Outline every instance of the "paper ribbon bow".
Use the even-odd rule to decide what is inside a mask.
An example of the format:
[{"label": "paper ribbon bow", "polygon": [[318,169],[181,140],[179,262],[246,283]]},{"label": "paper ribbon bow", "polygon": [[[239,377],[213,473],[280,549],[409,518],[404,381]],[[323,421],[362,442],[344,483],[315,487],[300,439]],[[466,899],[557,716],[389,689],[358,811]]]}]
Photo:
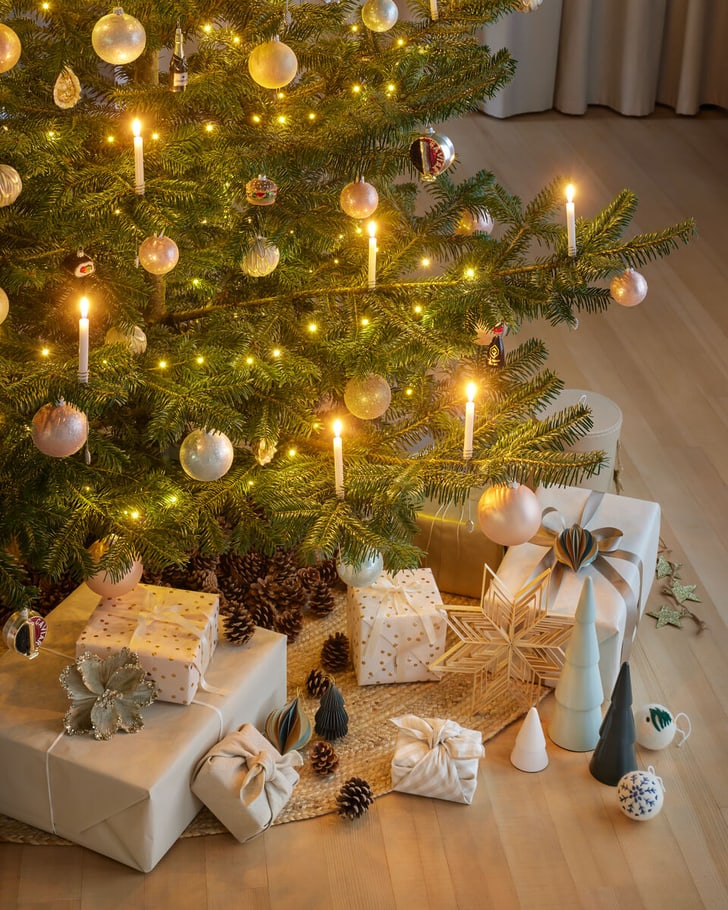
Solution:
[{"label": "paper ribbon bow", "polygon": [[[247,807],[254,803],[264,792],[273,812],[277,815],[289,799],[292,788],[290,771],[302,766],[303,760],[299,753],[294,751],[281,756],[269,750],[263,750],[248,760],[248,770],[240,789],[240,796],[242,804]],[[297,781],[298,774],[294,773]]]},{"label": "paper ribbon bow", "polygon": [[[392,766],[394,788],[403,791],[452,801],[470,803],[476,787],[478,762],[484,753],[481,732],[464,728],[452,720],[444,720],[437,718],[421,718],[416,715],[406,715],[391,720],[400,730]],[[466,775],[461,774],[466,767]]]},{"label": "paper ribbon bow", "polygon": [[413,611],[420,619],[431,647],[437,643],[437,636],[431,614],[426,605],[418,602],[418,597],[428,594],[429,588],[425,586],[411,573],[397,573],[406,577],[406,584],[401,584],[394,581],[391,575],[384,573],[370,585],[368,590],[381,597],[382,602],[375,615],[370,634],[364,650],[364,657],[368,660],[382,635],[384,623],[388,620],[384,613],[388,607],[397,615],[405,615]]},{"label": "paper ribbon bow", "polygon": [[[639,618],[639,606],[642,598],[643,564],[639,556],[619,547],[624,533],[620,529],[608,526],[592,529],[586,527],[596,516],[604,494],[598,491],[592,491],[585,502],[579,522],[566,529],[565,520],[555,507],[543,509],[541,529],[528,542],[549,548],[529,577],[529,582],[546,569],[551,568],[550,600],[555,601],[565,570],[576,573],[581,569],[591,565],[616,589],[625,602],[626,616],[623,649],[631,643]],[[630,584],[605,557],[627,560],[638,568],[639,586],[636,593]],[[553,529],[554,519],[560,524],[559,530]]]}]

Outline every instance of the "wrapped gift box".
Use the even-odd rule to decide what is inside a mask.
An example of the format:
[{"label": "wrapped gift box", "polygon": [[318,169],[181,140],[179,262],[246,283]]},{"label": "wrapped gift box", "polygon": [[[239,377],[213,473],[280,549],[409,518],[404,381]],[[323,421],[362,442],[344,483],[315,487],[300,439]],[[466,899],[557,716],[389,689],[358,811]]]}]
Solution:
[{"label": "wrapped gift box", "polygon": [[247,722],[262,727],[269,713],[286,700],[286,637],[260,628],[243,647],[221,642],[206,675],[218,693],[200,691],[190,706],[157,702],[143,710],[144,729],[135,734],[116,733],[109,741],[97,741],[88,736],[69,736],[63,733],[63,717],[70,703],[57,678],[64,667],[74,661],[74,643],[99,600],[84,584],[48,615],[49,632],[38,657],[32,662],[11,651],[0,656],[0,752],[3,772],[0,781],[0,813],[60,836],[141,871],[151,871],[203,806],[189,789],[193,771],[206,752],[226,734]]},{"label": "wrapped gift box", "polygon": [[399,728],[391,768],[392,789],[397,791],[468,804],[472,803],[477,784],[479,761],[485,752],[480,731],[464,728],[452,720],[444,720],[437,718],[421,718],[415,715],[406,715],[391,720]]},{"label": "wrapped gift box", "polygon": [[[649,594],[654,576],[660,531],[660,507],[657,503],[572,487],[550,487],[537,490],[547,529],[544,535],[545,546],[531,542],[509,548],[497,571],[498,577],[513,594],[549,564],[554,563],[550,585],[549,612],[574,616],[584,579],[588,575],[592,576],[597,610],[597,634],[600,644],[600,670],[605,696],[610,696],[623,660],[628,659],[632,643]],[[599,545],[599,555],[591,564],[575,571],[555,561],[553,548],[548,545],[548,538],[555,539],[559,530],[577,524],[593,533]]]},{"label": "wrapped gift box", "polygon": [[477,505],[484,489],[474,487],[470,491],[467,501],[461,505],[441,505],[433,500],[425,500],[417,516],[418,533],[412,542],[428,554],[422,565],[431,569],[439,589],[446,592],[467,597],[480,598],[484,565],[497,569],[503,556],[504,548],[488,539],[483,533],[477,521]]},{"label": "wrapped gift box", "polygon": [[430,568],[402,571],[394,575],[385,573],[373,584],[360,588],[349,587],[347,594],[347,621],[357,679],[360,685],[438,680],[438,676],[429,669],[429,664],[444,652],[446,622],[440,594]]},{"label": "wrapped gift box", "polygon": [[88,651],[104,658],[126,646],[138,654],[141,665],[158,686],[160,700],[189,705],[194,697],[212,658],[217,643],[219,595],[140,584],[123,596],[101,599],[76,642],[76,656]]}]

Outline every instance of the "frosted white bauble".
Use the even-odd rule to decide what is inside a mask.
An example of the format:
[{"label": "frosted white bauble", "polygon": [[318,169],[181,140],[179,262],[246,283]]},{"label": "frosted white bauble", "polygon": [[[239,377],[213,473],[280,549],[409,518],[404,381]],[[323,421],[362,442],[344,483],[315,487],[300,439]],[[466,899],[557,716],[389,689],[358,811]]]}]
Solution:
[{"label": "frosted white bauble", "polygon": [[253,80],[264,88],[275,89],[282,88],[292,81],[296,75],[298,66],[296,55],[293,50],[277,38],[257,46],[251,53],[248,60],[248,69]]},{"label": "frosted white bauble", "polygon": [[175,267],[179,259],[179,250],[175,242],[169,237],[155,235],[148,238],[140,245],[138,253],[140,263],[145,270],[157,276],[165,275]]},{"label": "frosted white bauble", "polygon": [[9,311],[9,299],[4,289],[0,288],[0,324],[5,321],[8,315]]},{"label": "frosted white bauble", "polygon": [[129,330],[124,330],[114,327],[110,328],[105,335],[105,343],[110,344],[120,343],[127,345],[133,354],[142,354],[146,351],[147,343],[147,337],[143,330],[138,326],[134,326]]},{"label": "frosted white bauble", "polygon": [[20,40],[15,31],[4,23],[0,23],[0,73],[4,73],[13,68],[20,58],[22,48]]},{"label": "frosted white bauble", "polygon": [[[85,580],[90,590],[103,597],[120,597],[133,589],[140,582],[143,572],[143,565],[139,559],[135,559],[127,570],[115,580],[113,576],[109,574],[104,570],[100,570]],[[96,542],[89,547],[89,553],[97,564],[110,548],[110,543],[105,539]]]},{"label": "frosted white bauble", "polygon": [[642,302],[646,296],[648,288],[647,281],[641,273],[629,268],[623,274],[613,279],[610,286],[610,293],[613,299],[619,304],[626,307],[632,307]]},{"label": "frosted white bauble", "polygon": [[640,821],[647,820],[655,817],[662,810],[664,799],[664,789],[661,779],[653,773],[654,769],[650,768],[646,771],[637,770],[626,773],[619,781],[617,785],[617,797],[621,811],[630,818]]},{"label": "frosted white bauble", "polygon": [[494,221],[487,210],[482,214],[475,215],[468,210],[464,210],[461,215],[455,229],[456,234],[462,236],[470,236],[476,232],[489,234],[493,231],[494,225]]},{"label": "frosted white bauble", "polygon": [[541,522],[541,508],[537,497],[534,492],[524,485],[496,485],[488,487],[481,496],[478,505],[478,520],[483,533],[492,541],[503,546],[515,546],[528,541],[539,529]]},{"label": "frosted white bauble", "polygon": [[361,179],[347,184],[342,190],[340,196],[340,205],[345,214],[357,219],[364,219],[370,217],[377,208],[379,199],[377,190],[373,185]]},{"label": "frosted white bauble", "polygon": [[96,22],[92,31],[91,39],[94,50],[99,57],[106,62],[113,65],[122,65],[130,63],[139,58],[145,49],[146,41],[145,29],[139,20],[124,13],[122,8],[116,8],[113,12],[104,16]]},{"label": "frosted white bauble", "polygon": [[[652,750],[659,750],[668,746],[674,739],[676,732],[680,732],[682,736],[680,746],[690,733],[690,722],[688,716],[682,713],[674,716],[669,709],[662,705],[655,703],[651,703],[640,706],[633,711],[635,726],[635,740],[642,747]],[[687,723],[687,729],[683,730],[678,725],[678,720],[682,717]]]},{"label": "frosted white bauble", "polygon": [[260,237],[258,237],[245,254],[241,263],[241,267],[244,273],[251,277],[264,277],[273,272],[279,263],[280,257],[279,249],[273,244]]},{"label": "frosted white bauble", "polygon": [[197,429],[187,435],[180,446],[179,457],[182,468],[193,479],[201,481],[214,481],[225,475],[231,467],[234,456],[234,450],[231,442],[225,434],[217,431],[209,431]]},{"label": "frosted white bauble", "polygon": [[378,579],[383,570],[383,559],[380,553],[376,553],[375,555],[366,559],[359,567],[355,567],[342,561],[337,561],[337,572],[342,581],[349,586],[354,587],[365,587],[371,584]]},{"label": "frosted white bauble", "polygon": [[56,404],[48,403],[41,407],[32,419],[32,439],[37,448],[44,454],[54,457],[66,457],[79,451],[86,442],[88,435],[88,420],[84,412],[60,399]]},{"label": "frosted white bauble", "polygon": [[12,166],[3,164],[0,167],[0,208],[12,204],[18,197],[22,189],[22,181],[18,172]]},{"label": "frosted white bauble", "polygon": [[365,25],[371,30],[380,33],[385,32],[392,28],[397,22],[399,13],[397,5],[393,0],[366,0],[362,8],[362,19]]},{"label": "frosted white bauble", "polygon": [[391,402],[391,389],[386,379],[378,374],[370,374],[363,378],[355,377],[348,381],[344,391],[344,401],[349,411],[356,417],[363,419],[376,419],[385,413]]}]

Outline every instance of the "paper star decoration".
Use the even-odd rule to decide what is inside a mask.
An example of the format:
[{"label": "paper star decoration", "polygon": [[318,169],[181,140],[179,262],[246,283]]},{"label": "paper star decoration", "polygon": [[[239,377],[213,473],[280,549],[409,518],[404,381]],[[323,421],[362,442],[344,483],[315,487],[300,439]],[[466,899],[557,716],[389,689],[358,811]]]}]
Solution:
[{"label": "paper star decoration", "polygon": [[471,675],[473,679],[472,714],[486,714],[492,705],[502,703],[504,699],[517,703],[526,710],[538,701],[543,681],[557,678],[564,664],[564,647],[573,629],[573,617],[547,613],[549,569],[513,595],[490,568],[485,566],[486,584],[481,606],[446,608],[446,619],[459,641],[430,665],[433,670]]},{"label": "paper star decoration", "polygon": [[686,612],[684,609],[676,610],[672,609],[668,604],[661,604],[659,611],[648,611],[647,615],[657,619],[656,629],[668,625],[672,625],[682,629],[682,619]]},{"label": "paper star decoration", "polygon": [[656,577],[660,579],[674,574],[676,569],[679,568],[679,564],[674,564],[660,555],[657,560],[656,569]]},{"label": "paper star decoration", "polygon": [[677,603],[681,605],[686,601],[701,602],[699,598],[695,595],[696,585],[684,585],[674,579],[671,584],[663,589],[663,593],[669,594],[675,599]]}]

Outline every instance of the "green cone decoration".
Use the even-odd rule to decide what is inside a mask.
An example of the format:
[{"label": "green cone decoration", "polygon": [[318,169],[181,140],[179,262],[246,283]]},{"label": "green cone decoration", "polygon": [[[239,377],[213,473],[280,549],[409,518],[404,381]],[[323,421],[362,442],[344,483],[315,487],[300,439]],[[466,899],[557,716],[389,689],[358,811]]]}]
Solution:
[{"label": "green cone decoration", "polygon": [[345,736],[348,731],[348,715],[344,707],[344,698],[336,685],[331,684],[320,700],[320,706],[315,715],[315,732],[327,740],[333,740]]}]

